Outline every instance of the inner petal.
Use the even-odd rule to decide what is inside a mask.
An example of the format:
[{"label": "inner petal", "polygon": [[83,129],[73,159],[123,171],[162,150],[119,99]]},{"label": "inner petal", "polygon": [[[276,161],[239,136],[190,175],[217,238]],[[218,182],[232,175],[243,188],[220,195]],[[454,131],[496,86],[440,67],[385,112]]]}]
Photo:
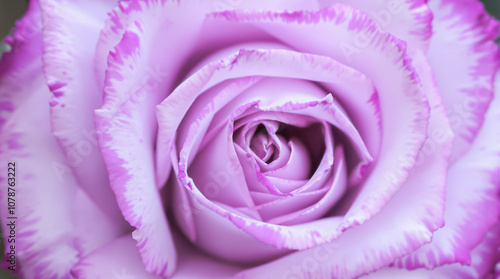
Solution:
[{"label": "inner petal", "polygon": [[287,163],[283,167],[265,172],[264,171],[264,175],[287,179],[291,179],[298,180],[307,179],[309,176],[311,168],[311,161],[309,156],[308,151],[304,144],[298,139],[299,138],[294,137],[288,142],[288,146],[291,150],[289,159]]},{"label": "inner petal", "polygon": [[257,157],[259,159],[267,164],[275,160],[279,155],[279,150],[273,140],[270,136],[265,128],[263,124],[259,124],[254,135],[253,136],[250,143],[250,148]]}]

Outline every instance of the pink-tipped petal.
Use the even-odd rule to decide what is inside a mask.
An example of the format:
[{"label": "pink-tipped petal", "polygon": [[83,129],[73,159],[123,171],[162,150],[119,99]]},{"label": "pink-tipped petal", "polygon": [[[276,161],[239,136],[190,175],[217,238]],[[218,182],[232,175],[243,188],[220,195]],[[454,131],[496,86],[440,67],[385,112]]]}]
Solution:
[{"label": "pink-tipped petal", "polygon": [[[424,267],[429,268],[457,262],[463,264],[469,264],[471,260],[470,255],[471,249],[477,245],[492,225],[498,221],[500,210],[499,186],[500,162],[500,146],[496,143],[500,142],[500,128],[498,120],[500,116],[500,99],[498,94],[491,104],[484,123],[475,140],[465,155],[452,165],[448,171],[445,210],[444,216],[446,225],[435,233],[432,242],[424,246],[414,253],[397,262],[397,266],[412,268]],[[496,80],[500,81],[500,72]],[[500,92],[498,85],[496,93]]]},{"label": "pink-tipped petal", "polygon": [[498,258],[497,251],[500,244],[500,239],[497,237],[500,233],[500,225],[496,224],[484,237],[481,242],[471,251],[471,261],[469,265],[464,265],[457,263],[439,266],[431,270],[429,270],[422,268],[414,270],[403,269],[392,267],[383,268],[360,278],[365,279],[376,279],[397,278],[420,279],[451,278],[449,279],[460,278],[466,279],[487,278],[499,278],[494,276],[495,272],[494,267],[495,262]]},{"label": "pink-tipped petal", "polygon": [[192,244],[187,242],[185,238],[178,234],[175,234],[174,237],[176,244],[179,248],[179,264],[172,278],[173,279],[193,279],[226,278],[230,278],[239,271],[240,271],[244,268],[242,267],[225,262],[211,256],[203,252]]},{"label": "pink-tipped petal", "polygon": [[44,72],[49,88],[54,96],[51,102],[51,125],[53,133],[58,141],[66,157],[62,163],[71,168],[80,186],[102,210],[116,220],[123,220],[117,204],[109,201],[114,200],[114,196],[109,186],[108,176],[99,150],[97,138],[101,132],[94,126],[93,117],[93,111],[102,105],[102,88],[97,85],[95,78],[92,60],[100,30],[103,26],[106,15],[116,4],[117,0],[70,0],[66,1],[40,0],[43,20],[43,50]]},{"label": "pink-tipped petal", "polygon": [[391,34],[400,39],[408,43],[409,47],[413,49],[418,49],[425,52],[428,48],[430,39],[433,35],[432,30],[432,22],[433,16],[427,4],[427,0],[379,0],[375,1],[371,0],[359,0],[355,1],[349,0],[319,0],[322,7],[326,7],[335,3],[339,3],[351,6],[367,13],[382,31]]},{"label": "pink-tipped petal", "polygon": [[[10,162],[15,163],[9,171],[12,175],[8,175],[7,169],[0,176],[0,180],[5,187],[0,194],[1,202],[2,231],[5,240],[7,253],[15,253],[17,264],[15,268],[24,278],[34,278],[39,275],[48,278],[69,278],[69,270],[78,260],[78,252],[74,242],[74,225],[70,209],[76,192],[76,182],[72,174],[62,177],[58,163],[63,161],[64,157],[50,131],[49,106],[50,91],[46,88],[42,73],[41,52],[41,34],[39,33],[24,42],[18,42],[16,52],[6,53],[1,62],[0,67],[8,66],[12,70],[18,68],[17,72],[3,72],[0,78],[0,94],[2,98],[9,95],[11,89],[16,89],[16,96],[22,96],[22,100],[11,102],[12,113],[3,125],[0,135],[0,162],[6,169]],[[14,182],[13,191],[7,191],[8,182]],[[8,210],[8,201],[13,205],[13,210]],[[30,10],[27,15],[32,17],[35,13]],[[15,196],[8,196],[7,192],[14,192]],[[8,260],[9,255],[4,254],[4,260]],[[12,252],[10,244],[15,246]],[[16,241],[7,243],[8,239]]]},{"label": "pink-tipped petal", "polygon": [[472,144],[484,120],[485,113],[493,96],[492,86],[495,74],[500,64],[500,56],[498,46],[493,43],[499,32],[498,22],[485,11],[482,2],[475,0],[465,0],[461,1],[447,0],[429,0],[429,5],[434,14],[433,24],[435,33],[432,38],[429,51],[427,55],[433,69],[453,131],[456,135],[451,161],[453,162],[460,158]]},{"label": "pink-tipped petal", "polygon": [[126,220],[137,229],[131,234],[137,242],[137,247],[148,272],[162,276],[169,276],[174,272],[176,263],[176,252],[155,178],[154,148],[156,132],[156,120],[152,108],[163,96],[165,81],[144,85],[144,78],[148,75],[145,71],[151,54],[150,38],[157,33],[136,21],[125,34],[121,42],[112,52],[109,57],[109,67],[106,73],[105,102],[102,108],[95,111],[95,124],[106,123],[107,128],[99,139],[100,148],[110,176],[110,185],[117,198],[119,206]]},{"label": "pink-tipped petal", "polygon": [[[49,101],[51,94],[45,83],[42,68],[42,48],[41,17],[39,4],[36,0],[30,2],[28,12],[18,24],[10,43],[13,50],[3,54],[0,63],[0,98],[3,117],[0,134],[0,156],[2,164],[7,166],[9,162],[15,162],[15,184],[11,187],[15,196],[9,195],[15,202],[12,211],[7,211],[8,203],[7,189],[0,193],[2,206],[2,226],[9,253],[11,245],[16,245],[14,249],[17,259],[16,268],[23,278],[71,278],[69,271],[81,255],[87,254],[97,247],[114,238],[121,228],[80,189],[71,169],[64,164],[66,158],[51,133]],[[0,176],[3,185],[13,184],[13,175],[4,174]],[[7,241],[12,228],[15,232],[15,242]],[[15,228],[9,226],[9,221],[16,221]],[[82,216],[82,208],[90,215]],[[95,224],[99,226],[99,230],[94,229]],[[17,217],[17,219],[8,219],[8,217]]]}]

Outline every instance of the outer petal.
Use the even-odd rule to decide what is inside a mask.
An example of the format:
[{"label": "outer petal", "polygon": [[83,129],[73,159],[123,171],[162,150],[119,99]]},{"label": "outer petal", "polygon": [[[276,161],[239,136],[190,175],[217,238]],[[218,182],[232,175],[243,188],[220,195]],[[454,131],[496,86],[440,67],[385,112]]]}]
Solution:
[{"label": "outer petal", "polygon": [[227,278],[231,278],[238,272],[245,268],[236,265],[232,265],[219,259],[210,256],[201,251],[188,242],[180,235],[175,235],[175,241],[179,248],[179,262],[178,267],[172,278],[173,279],[186,279],[219,278],[223,279]]},{"label": "outer petal", "polygon": [[114,49],[109,58],[109,67],[106,73],[105,103],[101,109],[95,111],[95,123],[107,123],[108,127],[99,140],[100,147],[110,176],[110,184],[117,198],[119,206],[126,220],[137,229],[132,234],[137,243],[138,249],[148,272],[165,277],[170,275],[174,272],[176,263],[176,252],[159,192],[156,184],[154,170],[154,147],[156,132],[154,112],[150,109],[162,96],[166,81],[158,81],[148,85],[143,84],[144,80],[149,80],[144,65],[151,57],[149,41],[151,37],[156,35],[155,30],[147,27],[136,21],[126,33],[118,46]]},{"label": "outer petal", "polygon": [[[63,156],[56,142],[50,133],[49,110],[47,103],[51,94],[45,86],[41,71],[41,63],[39,63],[39,75],[22,91],[27,91],[25,102],[17,108],[13,116],[3,127],[0,140],[1,164],[7,166],[7,162],[16,162],[16,209],[14,214],[17,218],[16,235],[16,251],[19,265],[22,266],[22,275],[28,278],[33,278],[36,274],[49,278],[69,278],[69,269],[77,262],[78,252],[75,246],[74,230],[71,212],[72,201],[76,194],[76,182],[72,176],[67,176],[64,180],[60,180],[57,174],[59,165],[53,163],[62,160]],[[7,216],[11,216],[7,210],[7,198],[5,190],[1,197],[3,226],[2,230],[6,240],[10,229],[7,225]],[[7,177],[2,174],[1,182],[7,185]],[[28,75],[23,75],[23,83],[27,83],[25,79]]]},{"label": "outer petal", "polygon": [[394,268],[384,268],[361,278],[365,279],[407,278],[410,279],[432,279],[437,278],[450,279],[461,278],[465,279],[488,278],[498,278],[492,274],[497,254],[497,248],[500,244],[498,237],[500,233],[500,225],[497,224],[486,234],[482,240],[471,252],[471,261],[469,265],[462,265],[458,263],[451,264],[437,267],[431,270],[422,269],[410,270]]},{"label": "outer petal", "polygon": [[161,277],[147,272],[136,249],[136,243],[130,235],[126,235],[111,242],[101,247],[79,261],[79,263],[72,269],[71,273],[78,279],[133,279],[137,278],[146,279],[160,279]]},{"label": "outer petal", "polygon": [[[135,241],[128,235],[115,240],[95,251],[91,254],[80,261],[72,270],[72,274],[78,279],[160,279],[161,277],[147,273],[144,268],[140,256],[135,248]],[[218,278],[222,279],[229,278],[243,268],[231,265],[209,257],[190,244],[184,239],[180,235],[176,235],[175,241],[179,247],[179,265],[171,279],[189,279]]]},{"label": "outer petal", "polygon": [[[60,159],[62,155],[55,141],[50,134],[48,101],[50,93],[44,84],[41,59],[41,31],[38,27],[32,35],[25,38],[24,34],[32,22],[38,23],[40,14],[37,1],[33,1],[23,19],[18,22],[12,38],[6,40],[14,48],[9,52],[3,54],[0,63],[0,85],[1,107],[7,117],[2,119],[2,129],[0,135],[0,144],[1,164],[6,167],[9,162],[15,162],[16,166],[15,193],[16,207],[13,214],[7,211],[7,191],[1,191],[1,202],[2,230],[6,244],[11,228],[7,225],[12,220],[17,224],[12,228],[16,230],[15,249],[18,262],[16,268],[19,273],[20,262],[23,262],[22,276],[33,278],[37,273],[46,277],[69,278],[69,269],[77,260],[77,250],[73,243],[71,216],[67,210],[63,211],[52,205],[57,204],[66,208],[70,207],[70,200],[75,191],[75,182],[71,176],[65,181],[59,180],[50,165],[45,162],[47,156],[52,160]],[[6,171],[0,174],[1,185],[7,185]],[[54,232],[52,226],[62,221],[62,226],[58,226],[58,230]],[[5,252],[10,252],[10,244],[7,243]],[[49,186],[54,191],[52,195],[48,195]],[[18,220],[7,219],[10,215]],[[52,245],[52,251],[45,250]],[[4,264],[8,257],[4,255]],[[37,143],[31,140],[37,138]]]},{"label": "outer petal", "polygon": [[[451,166],[448,172],[447,191],[446,196],[445,227],[437,231],[434,235],[432,243],[424,246],[413,254],[398,261],[397,265],[402,267],[411,268],[425,267],[430,268],[456,262],[463,264],[470,264],[470,250],[476,246],[493,224],[497,222],[500,214],[500,188],[499,184],[500,164],[500,127],[498,119],[500,119],[500,99],[498,94],[491,104],[482,128],[466,154]],[[500,83],[500,72],[496,80]],[[499,85],[496,92],[500,92]]]},{"label": "outer petal", "polygon": [[498,47],[493,43],[499,31],[498,22],[488,15],[480,1],[474,0],[455,1],[451,0],[430,0],[429,5],[434,14],[433,24],[435,33],[432,38],[428,55],[434,72],[453,131],[457,134],[454,145],[454,150],[451,160],[455,161],[467,151],[477,134],[484,120],[484,115],[493,96],[492,86],[495,74],[499,67],[500,57]]},{"label": "outer petal", "polygon": [[33,64],[39,66],[41,63],[40,59],[33,61],[41,55],[41,24],[39,3],[35,0],[30,4],[26,13],[21,20],[16,21],[16,27],[11,32],[11,36],[4,37],[5,46],[11,50],[1,53],[0,76],[1,80],[0,109],[0,129],[25,99],[29,92],[21,90],[20,85],[16,80],[27,75],[31,78],[39,74],[35,71],[29,72],[23,69],[23,66]]},{"label": "outer petal", "polygon": [[[29,10],[13,33],[13,37],[5,39],[12,47],[11,52],[4,53],[0,62],[0,93],[2,114],[3,118],[0,135],[0,149],[2,166],[11,161],[16,162],[16,208],[13,215],[17,216],[16,237],[17,269],[22,268],[21,275],[26,278],[70,278],[69,269],[76,263],[79,255],[85,254],[114,237],[117,232],[108,218],[78,187],[75,178],[71,175],[60,175],[71,170],[58,163],[64,161],[64,156],[50,131],[50,123],[49,106],[50,92],[43,77],[41,56],[42,51],[41,18],[38,1],[30,1]],[[2,205],[1,215],[3,220],[12,215],[3,209],[7,209],[7,198],[2,191],[1,201]],[[3,222],[3,232],[8,236],[7,223]],[[92,230],[91,225],[99,225],[99,231]],[[6,177],[0,176],[3,185],[7,184]],[[83,215],[82,208],[87,209]],[[86,228],[84,233],[80,228]]]},{"label": "outer petal", "polygon": [[[150,5],[155,5],[161,2],[165,5],[169,5],[174,12],[166,15],[172,21],[182,22],[185,20],[176,16],[186,13],[188,17],[189,26],[199,25],[204,18],[204,13],[226,10],[241,9],[259,9],[282,10],[315,10],[320,6],[314,1],[292,0],[210,0],[206,1],[200,0],[185,0],[178,6],[169,4],[164,0],[133,0],[120,2],[118,7],[113,10],[106,21],[106,24],[101,33],[97,47],[95,62],[96,73],[103,73],[107,67],[107,57],[110,50],[119,43],[130,24],[139,19],[145,18],[144,13],[146,7]],[[203,52],[209,49],[217,49],[217,47],[210,46],[214,43],[206,43],[211,41],[213,37],[218,35],[218,30],[205,31],[200,34],[196,32],[192,32],[193,38],[202,37],[194,47],[185,36],[190,33],[185,30],[187,25],[183,25],[183,40],[176,41],[176,44],[183,47],[176,55],[184,54],[192,51]],[[104,77],[99,74],[96,76],[101,86],[104,82]],[[207,34],[209,38],[202,38]],[[243,37],[249,37],[248,33]],[[166,32],[170,33],[171,29]]]},{"label": "outer petal", "polygon": [[104,212],[113,218],[116,226],[124,227],[123,219],[116,203],[110,201],[114,200],[114,196],[109,186],[108,176],[99,151],[97,139],[98,134],[93,122],[93,110],[99,107],[102,102],[102,89],[97,86],[94,74],[92,60],[100,29],[103,24],[107,12],[116,4],[116,0],[69,0],[65,1],[47,0],[40,0],[42,10],[44,43],[43,48],[44,72],[50,89],[54,96],[51,102],[51,116],[52,130],[66,156],[60,163],[66,168],[71,168],[80,186]]},{"label": "outer petal", "polygon": [[378,26],[383,31],[393,35],[398,38],[408,43],[409,47],[413,49],[417,49],[426,52],[432,35],[432,13],[427,6],[427,0],[359,0],[355,1],[349,0],[318,0],[323,8],[335,3],[339,3],[351,6],[367,13]]},{"label": "outer petal", "polygon": [[[124,1],[111,13],[99,40],[95,60],[95,66],[98,72],[103,70],[111,62],[110,67],[107,71],[105,83],[106,90],[104,96],[106,109],[118,110],[120,106],[125,110],[129,110],[126,104],[133,98],[134,102],[147,103],[152,107],[157,104],[169,94],[177,79],[182,74],[183,68],[195,46],[195,39],[199,36],[205,12],[213,8],[210,1],[188,0],[181,3],[175,1],[153,0],[133,0],[131,1]],[[137,43],[141,43],[141,53],[132,64],[133,69],[126,69],[121,65],[123,61],[108,57],[108,53],[114,57],[118,49],[111,50],[119,41],[124,53],[133,52]],[[157,187],[163,187],[171,167],[168,162],[160,161],[156,165]],[[110,80],[121,80],[125,74],[136,77],[128,81],[127,90],[116,91],[110,87]],[[106,121],[96,120],[96,127],[104,127],[108,125]],[[144,122],[151,129],[155,129],[156,121]],[[124,43],[122,37],[126,38],[129,43]],[[134,73],[144,73],[140,77]],[[115,68],[121,68],[118,74]]]}]

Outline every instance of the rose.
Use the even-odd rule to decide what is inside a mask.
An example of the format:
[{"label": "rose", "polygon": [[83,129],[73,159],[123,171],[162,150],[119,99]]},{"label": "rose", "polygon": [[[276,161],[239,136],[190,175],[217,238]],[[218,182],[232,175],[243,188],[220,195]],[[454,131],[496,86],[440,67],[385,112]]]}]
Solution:
[{"label": "rose", "polygon": [[[155,278],[161,277],[185,278],[327,278],[380,277],[478,278],[493,272],[498,232],[498,144],[498,99],[493,100],[493,76],[498,67],[498,51],[493,42],[497,26],[476,1],[354,1],[179,1],[124,1],[118,4],[114,1],[39,0],[30,2],[30,9],[7,41],[13,49],[2,57],[0,72],[2,104],[1,164],[15,160],[19,170],[16,192],[18,204],[13,215],[8,210],[7,196],[2,192],[2,220],[5,242],[13,238],[5,220],[11,214],[19,219],[14,250],[23,278]],[[44,105],[51,93],[50,108]]]},{"label": "rose", "polygon": [[[489,40],[494,27],[479,8],[465,13],[463,4],[443,3],[443,8],[454,8],[451,18],[436,8],[440,2],[428,3],[434,11],[436,34],[428,39],[430,19],[426,5],[357,3],[360,7],[335,6],[319,12],[279,13],[224,12],[212,14],[202,24],[202,36],[195,31],[203,17],[188,18],[191,25],[179,27],[177,13],[201,14],[221,6],[218,2],[201,12],[189,2],[164,8],[155,2],[125,2],[113,13],[99,37],[99,28],[78,18],[84,15],[98,23],[114,3],[104,3],[93,12],[82,2],[65,1],[57,2],[42,1],[42,14],[35,1],[10,40],[13,50],[2,59],[2,93],[5,121],[2,130],[2,151],[27,169],[17,195],[28,204],[16,210],[25,227],[20,227],[18,254],[24,278],[69,276],[69,271],[75,277],[147,276],[144,270],[161,275],[192,276],[194,271],[210,277],[237,275],[251,278],[354,277],[376,270],[371,276],[405,275],[407,269],[432,268],[454,262],[468,264],[472,250],[472,269],[453,265],[411,272],[417,276],[479,276],[488,272],[494,248],[495,230],[484,236],[498,217],[498,185],[488,177],[498,169],[493,122],[498,115],[495,102],[485,118],[484,113],[491,99],[491,78],[498,61],[484,62],[486,56],[496,52]],[[309,184],[319,184],[320,190],[312,194],[331,198],[313,202],[312,218],[278,226],[286,211],[301,204],[298,183],[305,177]],[[241,158],[224,161],[225,147],[210,146],[225,133],[202,133],[215,113],[232,113],[232,138]],[[246,196],[232,189],[237,184],[257,188],[251,201],[270,197],[293,202],[259,208],[266,220],[255,222],[255,209],[247,206],[234,211],[234,203]],[[290,158],[284,177],[295,179],[287,184],[261,176],[256,179],[247,164],[255,161],[261,169],[272,166],[260,160]],[[176,250],[169,232],[178,225],[197,246],[227,260],[253,262],[254,268],[244,270],[206,258],[174,233]],[[125,218],[137,229],[132,235],[138,242],[138,252],[122,223],[97,148],[98,142],[109,173],[110,183]],[[41,72],[43,65],[48,86],[54,95],[50,117],[46,107],[34,105],[48,94]],[[308,165],[312,171],[324,169],[335,188],[307,176]],[[458,53],[467,55],[473,45],[476,57],[464,57],[457,65],[440,62]],[[260,101],[242,111],[232,94]],[[211,55],[184,49],[192,41],[205,44]],[[216,79],[232,79],[197,97],[205,82],[216,84]],[[163,213],[166,204],[177,222],[169,227]],[[374,24],[409,43],[406,53],[402,42],[377,30]],[[171,45],[158,44],[157,32],[167,32]],[[466,30],[467,39],[450,49],[445,48]],[[100,107],[101,89],[104,85],[104,103],[92,124],[92,110]],[[481,217],[472,230],[462,224],[480,213]],[[307,142],[306,128],[325,138]],[[314,164],[317,145],[327,164]],[[162,102],[158,108],[159,132],[151,108]],[[165,190],[164,204],[160,202],[156,186]],[[450,69],[462,69],[452,73],[459,84],[449,82]],[[273,98],[262,92],[287,91]],[[349,172],[349,182],[343,181],[341,168]],[[269,36],[251,27],[252,23],[268,31]],[[44,34],[39,33],[41,13],[44,18]],[[481,71],[472,74],[466,69],[475,69],[481,60]],[[317,7],[287,7],[276,4],[277,8],[308,9]],[[447,26],[455,18],[462,19],[457,26]],[[164,184],[172,165],[175,174]],[[299,153],[300,160],[291,160],[292,151]],[[227,244],[245,247],[235,252]],[[61,149],[51,136],[49,122]],[[447,175],[447,197],[442,197]],[[87,44],[98,41],[96,51]],[[242,9],[247,3],[231,2]],[[452,145],[450,127],[456,134]],[[302,79],[284,81],[275,77]],[[321,90],[309,81],[323,84]],[[432,83],[435,77],[440,93]],[[216,41],[228,37],[232,42]],[[385,71],[381,76],[375,65]],[[205,155],[210,151],[219,157]]]}]

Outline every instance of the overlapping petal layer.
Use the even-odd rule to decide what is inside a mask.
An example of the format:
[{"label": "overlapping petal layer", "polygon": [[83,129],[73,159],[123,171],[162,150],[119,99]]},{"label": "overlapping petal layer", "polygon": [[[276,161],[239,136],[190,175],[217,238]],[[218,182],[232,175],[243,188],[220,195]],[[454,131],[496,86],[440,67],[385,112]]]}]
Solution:
[{"label": "overlapping petal layer", "polygon": [[[398,38],[406,42],[410,48],[426,52],[433,33],[432,23],[433,15],[425,0],[379,0],[375,1],[369,0],[360,0],[356,1],[346,0],[319,0],[322,7],[327,7],[335,3],[347,5],[360,10],[364,12],[376,23],[380,30],[389,33]],[[363,44],[363,41],[367,38],[359,38],[359,44]]]},{"label": "overlapping petal layer", "polygon": [[434,31],[427,56],[433,69],[436,82],[440,90],[445,108],[450,120],[451,127],[456,135],[451,161],[456,161],[470,148],[485,118],[485,114],[489,104],[493,97],[493,84],[496,73],[500,65],[500,52],[494,41],[500,31],[498,21],[488,15],[480,1],[470,0],[459,1],[445,0],[430,0],[428,4],[434,14],[433,26]]},{"label": "overlapping petal layer", "polygon": [[[483,238],[493,224],[497,223],[500,213],[499,183],[500,163],[500,147],[497,143],[500,139],[498,120],[500,116],[500,99],[497,95],[491,104],[486,116],[486,120],[467,153],[459,160],[449,167],[447,174],[445,213],[444,217],[446,225],[434,234],[433,241],[412,254],[396,262],[397,266],[413,269],[421,267],[432,268],[450,263],[471,264],[470,252]],[[500,82],[500,73],[496,79]]]},{"label": "overlapping petal layer", "polygon": [[[38,1],[31,1],[28,12],[18,24],[11,37],[5,40],[11,45],[11,51],[3,54],[0,63],[0,93],[2,113],[2,122],[0,136],[0,150],[2,166],[12,162],[11,175],[1,174],[0,180],[4,186],[10,184],[12,190],[1,192],[2,211],[2,230],[6,239],[16,239],[7,246],[15,245],[16,268],[24,278],[70,278],[70,270],[77,261],[79,256],[87,254],[97,247],[116,237],[122,228],[98,206],[79,188],[73,172],[64,165],[65,157],[51,133],[49,100],[51,94],[44,80],[42,68],[42,43],[40,7]],[[82,215],[82,207],[86,210],[85,216]],[[100,226],[97,231],[94,226]],[[107,202],[113,204],[113,200]]]},{"label": "overlapping petal layer", "polygon": [[105,213],[117,220],[122,220],[121,215],[116,203],[108,202],[115,198],[109,187],[109,179],[98,146],[97,137],[101,133],[94,127],[93,110],[100,107],[102,103],[102,88],[97,85],[95,78],[92,60],[95,52],[95,46],[107,12],[111,10],[116,4],[117,0],[70,0],[66,1],[40,0],[43,20],[43,47],[44,73],[49,87],[54,96],[50,103],[51,107],[51,128],[61,147],[66,157],[62,163],[66,167],[71,168],[80,186]]},{"label": "overlapping petal layer", "polygon": [[96,123],[106,123],[107,128],[100,139],[99,143],[110,177],[110,184],[116,196],[121,210],[126,220],[137,229],[132,233],[147,270],[146,271],[163,276],[171,275],[175,271],[176,257],[175,248],[155,179],[154,168],[154,140],[156,133],[154,113],[149,110],[162,96],[163,91],[168,80],[158,80],[151,84],[143,82],[149,78],[135,73],[145,73],[148,59],[150,54],[148,48],[149,36],[155,36],[155,32],[136,21],[125,34],[121,42],[112,52],[109,57],[109,67],[106,73],[105,102],[102,108],[96,111],[95,116]]}]

